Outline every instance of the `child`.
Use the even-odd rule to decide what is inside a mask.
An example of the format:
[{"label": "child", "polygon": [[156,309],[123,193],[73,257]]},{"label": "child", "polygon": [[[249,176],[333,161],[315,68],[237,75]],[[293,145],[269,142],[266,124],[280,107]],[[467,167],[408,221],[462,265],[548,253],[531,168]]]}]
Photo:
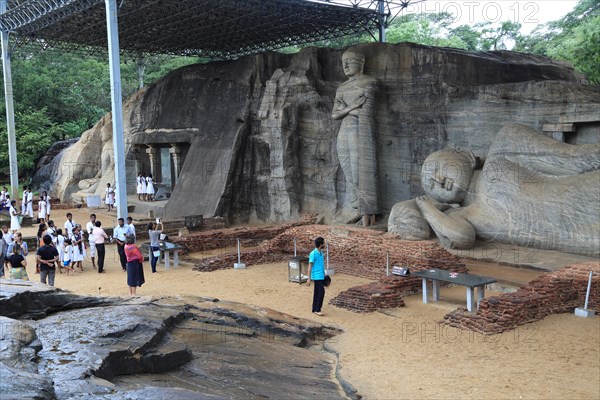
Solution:
[{"label": "child", "polygon": [[155,189],[154,187],[152,174],[149,174],[147,178],[146,179],[146,200],[149,201],[153,201],[154,199],[153,197],[155,193]]},{"label": "child", "polygon": [[38,216],[40,223],[45,223],[46,221],[46,201],[45,199],[42,195],[38,203]]},{"label": "child", "polygon": [[64,239],[64,246],[62,258],[62,268],[68,269],[67,270],[67,276],[71,270],[74,274],[75,273],[75,269],[73,268],[72,261],[73,250],[72,241],[69,239]]},{"label": "child", "polygon": [[76,225],[72,235],[70,239],[72,243],[72,259],[74,268],[78,268],[82,273],[83,269],[82,262],[85,256],[85,250],[83,242],[83,237],[81,233],[81,225]]},{"label": "child", "polygon": [[108,211],[110,212],[114,206],[115,200],[115,192],[114,188],[112,188],[110,183],[107,183],[107,187],[105,190],[106,193],[105,198],[105,203],[108,207]]},{"label": "child", "polygon": [[3,227],[2,225],[2,237],[5,243],[3,251],[4,259],[4,265],[0,266],[1,268],[8,267],[9,262],[8,261],[8,247],[12,245],[14,241],[14,234],[8,230],[8,226],[4,225]]},{"label": "child", "polygon": [[46,193],[48,192],[44,191],[43,194],[46,204],[46,217],[49,221],[51,212],[51,207],[50,196]]},{"label": "child", "polygon": [[143,173],[140,172],[138,175],[136,189],[139,201],[145,200],[146,190],[146,178],[145,178]]},{"label": "child", "polygon": [[63,263],[64,254],[65,238],[62,232],[62,228],[61,230],[60,228],[56,230],[56,244],[59,255],[59,259],[58,263],[59,269],[59,273],[62,273]]}]

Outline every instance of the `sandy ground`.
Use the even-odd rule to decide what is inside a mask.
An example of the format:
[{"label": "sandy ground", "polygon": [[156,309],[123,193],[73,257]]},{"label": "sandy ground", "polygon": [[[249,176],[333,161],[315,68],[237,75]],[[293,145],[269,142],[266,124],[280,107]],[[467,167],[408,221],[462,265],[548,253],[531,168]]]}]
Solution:
[{"label": "sandy ground", "polygon": [[[137,294],[144,296],[159,296],[184,294],[213,297],[268,307],[297,316],[340,327],[345,333],[327,340],[327,346],[339,353],[341,376],[352,384],[366,399],[445,399],[449,398],[488,399],[600,399],[600,318],[585,319],[569,315],[556,315],[499,336],[486,337],[435,324],[444,314],[459,306],[464,306],[465,294],[463,287],[442,288],[442,301],[436,304],[422,305],[420,295],[406,298],[406,307],[364,315],[325,305],[326,317],[318,317],[310,312],[312,288],[287,281],[287,267],[285,263],[249,267],[245,270],[228,270],[203,273],[191,271],[191,264],[181,264],[179,268],[167,270],[160,264],[158,273],[152,275],[146,262],[146,282]],[[106,274],[95,274],[88,259],[84,265],[85,271],[74,276],[56,275],[56,286],[82,294],[123,296],[127,294],[126,277],[118,265],[115,246],[107,246]],[[334,283],[326,292],[326,301],[349,287],[368,282],[364,279],[338,274],[333,277]],[[31,279],[39,279],[39,275],[34,274],[34,259],[30,255],[28,270]],[[531,280],[540,273],[531,271]],[[84,212],[76,221],[83,221]],[[529,278],[518,274],[520,279]]]}]

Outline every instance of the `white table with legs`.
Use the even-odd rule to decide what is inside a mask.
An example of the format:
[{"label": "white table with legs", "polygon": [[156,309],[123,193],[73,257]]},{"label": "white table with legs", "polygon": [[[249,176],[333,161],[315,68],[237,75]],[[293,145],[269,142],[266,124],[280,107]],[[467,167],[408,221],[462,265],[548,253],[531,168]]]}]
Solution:
[{"label": "white table with legs", "polygon": [[[159,242],[159,247],[160,255],[159,260],[165,264],[165,269],[170,269],[170,255],[173,254],[173,267],[176,268],[179,263],[179,252],[183,247],[173,243],[167,242]],[[148,249],[148,255],[150,261],[152,257],[152,249],[149,243],[143,243],[141,246]]]},{"label": "white table with legs", "polygon": [[441,269],[433,269],[413,272],[413,275],[422,278],[423,297],[423,303],[429,303],[429,298],[428,281],[431,281],[433,302],[440,300],[440,282],[447,282],[459,285],[466,286],[467,308],[470,313],[475,309],[475,288],[477,288],[477,308],[478,310],[480,301],[485,297],[485,286],[498,281],[493,278],[473,274],[461,273],[455,273]]}]

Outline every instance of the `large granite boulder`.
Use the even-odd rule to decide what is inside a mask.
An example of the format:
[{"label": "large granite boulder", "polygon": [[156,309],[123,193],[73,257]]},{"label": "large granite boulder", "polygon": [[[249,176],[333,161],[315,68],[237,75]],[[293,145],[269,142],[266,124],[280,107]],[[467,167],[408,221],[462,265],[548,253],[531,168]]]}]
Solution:
[{"label": "large granite boulder", "polygon": [[[341,63],[342,50],[308,48],[295,55],[264,53],[231,61],[189,66],[177,70],[136,94],[124,107],[124,120],[129,192],[134,192],[137,171],[150,172],[150,162],[144,146],[179,146],[187,153],[176,185],[163,213],[169,217],[197,214],[226,216],[237,221],[279,221],[292,219],[303,213],[320,213],[328,221],[342,216],[348,208],[346,181],[337,156],[336,145],[340,122],[331,117],[337,88],[346,80]],[[432,152],[448,146],[469,148],[477,157],[485,158],[495,133],[508,122],[521,123],[570,143],[598,143],[600,134],[597,112],[600,102],[600,88],[590,85],[569,65],[542,57],[511,52],[473,52],[403,43],[394,45],[373,43],[354,47],[365,56],[364,73],[379,81],[379,93],[375,106],[377,175],[381,212],[388,214],[394,204],[422,194],[419,176],[421,163]],[[79,191],[79,180],[95,178],[100,182],[91,190],[102,195],[106,183],[113,180],[111,118],[108,114],[76,144],[66,150],[45,168],[54,168],[53,195],[64,199]]]},{"label": "large granite boulder", "polygon": [[[344,389],[334,378],[335,357],[308,347],[340,332],[338,328],[321,325],[263,308],[199,297],[107,299],[81,297],[36,283],[18,283],[3,279],[0,292],[3,310],[12,310],[13,318],[1,317],[0,348],[0,391],[2,398],[115,399],[166,399],[297,398],[348,398]],[[65,308],[47,308],[44,304],[63,304]]]}]

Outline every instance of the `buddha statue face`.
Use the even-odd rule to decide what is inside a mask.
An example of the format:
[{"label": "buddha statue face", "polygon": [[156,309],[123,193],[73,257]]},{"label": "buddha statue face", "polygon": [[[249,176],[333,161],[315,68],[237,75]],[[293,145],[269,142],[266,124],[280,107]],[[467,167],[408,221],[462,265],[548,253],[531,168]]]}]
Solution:
[{"label": "buddha statue face", "polygon": [[469,185],[475,166],[475,158],[472,152],[468,150],[463,150],[445,149],[433,153],[427,157],[422,167],[421,176],[421,184],[426,194],[431,198],[440,202],[447,203],[461,203],[466,196]]},{"label": "buddha statue face", "polygon": [[351,77],[362,73],[365,61],[365,56],[361,53],[351,50],[347,50],[342,56],[342,60],[344,72],[346,76]]}]

